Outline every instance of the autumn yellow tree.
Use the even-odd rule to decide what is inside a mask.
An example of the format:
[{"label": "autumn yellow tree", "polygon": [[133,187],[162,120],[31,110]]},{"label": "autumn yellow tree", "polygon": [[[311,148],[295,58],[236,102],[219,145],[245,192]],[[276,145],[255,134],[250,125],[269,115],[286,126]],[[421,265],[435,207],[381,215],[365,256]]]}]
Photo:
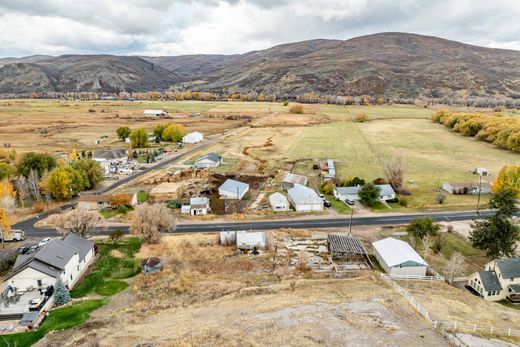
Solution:
[{"label": "autumn yellow tree", "polygon": [[69,159],[72,161],[76,161],[78,159],[78,155],[76,149],[72,149],[71,154],[70,152]]},{"label": "autumn yellow tree", "polygon": [[11,214],[13,209],[15,205],[15,201],[16,193],[11,183],[6,179],[0,180],[0,224],[1,232],[4,233],[10,230],[12,223],[12,219]]},{"label": "autumn yellow tree", "polygon": [[520,165],[505,165],[500,171],[497,177],[492,186],[494,193],[504,188],[510,188],[517,192],[516,193],[517,197],[520,198]]},{"label": "autumn yellow tree", "polygon": [[182,125],[173,123],[169,123],[163,131],[162,134],[162,139],[165,141],[169,141],[176,142],[181,141],[183,136],[186,135],[186,131]]}]

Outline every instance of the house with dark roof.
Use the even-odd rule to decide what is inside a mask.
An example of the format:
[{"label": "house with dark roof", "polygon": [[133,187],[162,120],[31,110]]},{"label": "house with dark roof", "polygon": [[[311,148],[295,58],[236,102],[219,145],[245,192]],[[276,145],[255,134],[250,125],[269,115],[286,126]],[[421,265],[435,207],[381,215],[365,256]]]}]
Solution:
[{"label": "house with dark roof", "polygon": [[481,295],[485,300],[494,301],[508,300],[514,303],[520,304],[520,257],[515,258],[496,259],[486,265],[484,271],[477,272],[468,277],[468,285]]},{"label": "house with dark roof", "polygon": [[217,167],[222,164],[223,159],[221,155],[217,154],[218,153],[211,152],[199,158],[195,161],[194,166],[199,169]]},{"label": "house with dark roof", "polygon": [[19,255],[16,260],[12,270],[7,275],[4,279],[8,284],[13,286],[22,291],[25,291],[37,288],[45,288],[54,284],[59,276],[69,289],[74,286],[94,259],[94,243],[74,234],[68,234],[63,240],[57,239],[53,239],[39,249],[30,254]]}]

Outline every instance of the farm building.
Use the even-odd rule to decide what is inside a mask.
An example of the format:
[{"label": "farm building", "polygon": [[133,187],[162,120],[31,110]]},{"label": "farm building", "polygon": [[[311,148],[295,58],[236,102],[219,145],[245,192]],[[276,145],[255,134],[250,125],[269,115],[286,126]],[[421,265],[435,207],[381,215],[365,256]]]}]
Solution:
[{"label": "farm building", "polygon": [[231,179],[227,179],[218,189],[219,193],[221,199],[226,199],[241,200],[248,191],[250,186],[248,184]]},{"label": "farm building", "polygon": [[194,144],[202,141],[203,139],[203,134],[199,132],[192,132],[187,134],[182,138],[182,142],[185,143],[187,143]]},{"label": "farm building", "polygon": [[152,202],[163,202],[171,200],[179,199],[178,192],[179,189],[185,185],[181,182],[177,182],[171,183],[166,182],[158,185],[151,190],[149,195]]},{"label": "farm building", "polygon": [[195,198],[190,198],[190,202],[188,214],[189,213],[192,215],[206,215],[210,209],[210,202],[208,198],[206,197],[193,197]]},{"label": "farm building", "polygon": [[148,110],[144,110],[143,115],[147,116],[151,116],[164,117],[168,116],[168,112],[163,110],[159,110],[149,109]]},{"label": "farm building", "polygon": [[72,288],[81,277],[85,270],[94,261],[94,243],[78,236],[74,234],[70,233],[63,240],[53,239],[34,253],[30,254],[22,254],[18,256],[11,272],[6,276],[5,281],[22,291],[26,291],[35,288],[44,288],[55,284],[57,278],[60,277],[68,288]]},{"label": "farm building", "polygon": [[265,249],[267,243],[266,232],[256,232],[236,231],[236,241],[237,249],[242,250]]},{"label": "farm building", "polygon": [[342,234],[327,234],[327,246],[330,253],[330,257],[332,261],[343,261],[352,264],[357,269],[360,267],[370,269],[371,265],[366,249],[360,240],[352,235]]},{"label": "farm building", "polygon": [[424,260],[407,242],[389,237],[372,243],[375,251],[375,256],[384,270],[390,275],[426,276],[428,265]]},{"label": "farm building", "polygon": [[487,194],[492,192],[490,184],[486,182],[482,182],[480,190],[479,187],[479,183],[464,183],[444,182],[442,188],[442,189],[451,194],[455,194],[474,195],[479,194],[479,189],[481,194]]},{"label": "farm building", "polygon": [[286,197],[282,194],[278,192],[275,193],[269,196],[269,202],[271,207],[273,211],[277,212],[278,211],[287,211],[290,209],[290,205]]},{"label": "farm building", "polygon": [[298,184],[306,186],[307,184],[307,178],[306,176],[290,173],[289,173],[284,177],[283,181],[283,185],[285,189],[289,189],[293,187],[294,187],[295,184]]},{"label": "farm building", "polygon": [[520,304],[520,258],[516,257],[517,258],[497,259],[486,264],[484,271],[477,272],[468,277],[468,285],[481,295],[485,300],[494,301],[508,300],[513,303]]},{"label": "farm building", "polygon": [[227,245],[227,246],[236,244],[236,232],[234,231],[221,231],[220,234],[220,244],[223,245]]},{"label": "farm building", "polygon": [[203,168],[208,168],[217,167],[222,164],[223,158],[219,154],[211,152],[197,159],[194,164],[196,168],[202,169]]},{"label": "farm building", "polygon": [[349,200],[355,201],[360,199],[358,194],[360,189],[359,185],[354,187],[338,187],[334,188],[333,193],[335,198],[338,200],[344,201],[348,199]]},{"label": "farm building", "polygon": [[81,194],[78,199],[77,207],[84,210],[90,211],[97,210],[101,210],[110,206],[110,201],[115,198],[121,198],[127,200],[134,207],[137,203],[137,194],[116,194],[112,195],[108,194]]},{"label": "farm building", "polygon": [[330,180],[335,178],[336,174],[335,168],[334,161],[330,159],[327,159],[325,163],[321,163],[320,167],[321,171],[321,175],[324,180]]},{"label": "farm building", "polygon": [[288,190],[288,199],[296,211],[301,212],[305,212],[322,211],[324,207],[323,205],[323,201],[316,192],[312,189],[305,186],[299,184],[295,184],[294,187]]}]

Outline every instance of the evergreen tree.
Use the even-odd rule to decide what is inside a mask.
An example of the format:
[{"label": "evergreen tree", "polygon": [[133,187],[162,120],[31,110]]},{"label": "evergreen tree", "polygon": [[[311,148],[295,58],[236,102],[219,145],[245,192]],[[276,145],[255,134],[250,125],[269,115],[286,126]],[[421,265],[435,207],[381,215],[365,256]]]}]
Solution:
[{"label": "evergreen tree", "polygon": [[69,291],[65,286],[63,282],[59,276],[55,283],[54,294],[54,298],[55,304],[59,306],[67,303],[71,300]]},{"label": "evergreen tree", "polygon": [[368,183],[361,188],[358,194],[360,198],[361,203],[362,203],[367,206],[371,207],[377,204],[380,200],[380,188],[371,183]]}]

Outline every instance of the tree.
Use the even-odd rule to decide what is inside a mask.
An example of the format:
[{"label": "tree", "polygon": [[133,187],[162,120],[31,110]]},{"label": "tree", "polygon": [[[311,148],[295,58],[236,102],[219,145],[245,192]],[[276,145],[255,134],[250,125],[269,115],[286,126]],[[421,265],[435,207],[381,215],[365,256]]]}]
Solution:
[{"label": "tree", "polygon": [[72,149],[71,154],[70,152],[69,159],[72,161],[76,161],[78,159],[78,155],[76,150],[74,149]]},{"label": "tree", "polygon": [[446,264],[444,268],[444,272],[447,278],[449,283],[452,284],[454,279],[462,274],[466,270],[466,266],[463,255],[458,252],[454,252],[450,259]]},{"label": "tree", "polygon": [[516,202],[517,193],[512,187],[508,186],[504,186],[495,192],[494,196],[490,199],[490,206],[494,208],[498,209],[498,213],[508,218],[512,217],[517,211]]},{"label": "tree", "polygon": [[428,236],[436,236],[440,230],[440,226],[434,223],[432,218],[416,218],[407,226],[406,230],[412,239],[414,243],[414,248],[416,248],[418,241],[421,241]]},{"label": "tree", "polygon": [[157,138],[161,139],[162,137],[162,135],[167,126],[166,124],[160,124],[153,128],[153,133],[156,137]]},{"label": "tree", "polygon": [[25,207],[25,202],[29,194],[28,180],[23,176],[19,176],[15,183],[16,187],[17,196],[20,204],[22,208]]},{"label": "tree", "polygon": [[148,147],[148,134],[147,130],[143,128],[140,128],[135,130],[131,133],[130,137],[132,148],[144,148]]},{"label": "tree", "polygon": [[0,162],[0,180],[3,179],[7,179],[11,177],[11,176],[15,174],[16,170],[13,166],[9,164],[4,162]]},{"label": "tree", "polygon": [[28,178],[27,179],[28,188],[29,192],[34,200],[39,201],[41,201],[40,182],[40,177],[37,171],[33,169],[32,169],[29,174]]},{"label": "tree", "polygon": [[489,218],[473,222],[469,238],[471,240],[473,247],[485,251],[488,256],[495,258],[503,256],[514,256],[516,249],[516,244],[519,240],[520,236],[519,228],[511,223],[508,219],[503,216],[497,214]]},{"label": "tree", "polygon": [[146,243],[150,244],[159,242],[160,238],[160,233],[162,229],[167,229],[171,231],[175,230],[176,226],[176,221],[174,217],[163,204],[156,204],[150,205],[146,203],[141,205],[135,210],[130,227],[130,232],[139,237]]},{"label": "tree", "polygon": [[393,160],[386,162],[384,169],[386,177],[388,180],[390,185],[396,190],[400,190],[403,184],[405,171],[403,162],[401,157],[397,155]]},{"label": "tree", "polygon": [[162,133],[162,139],[165,141],[178,142],[182,140],[182,138],[186,133],[186,132],[183,126],[179,124],[171,123],[166,127]]},{"label": "tree", "polygon": [[101,219],[98,213],[91,211],[84,210],[79,208],[76,208],[66,213],[58,214],[54,215],[52,219],[53,223],[59,228],[61,232],[66,233],[73,233],[85,238],[89,236],[92,230],[100,223]]},{"label": "tree", "polygon": [[376,104],[379,105],[383,105],[385,101],[385,99],[384,98],[380,96],[381,97],[377,97],[376,100]]},{"label": "tree", "polygon": [[58,307],[67,303],[71,300],[69,291],[66,287],[61,279],[61,277],[58,277],[55,283],[54,290],[54,302]]},{"label": "tree", "polygon": [[50,173],[41,183],[44,187],[46,191],[50,192],[54,198],[69,200],[80,192],[85,189],[86,185],[88,185],[88,180],[85,173],[76,170],[69,166],[64,166],[62,167],[58,167],[51,171]]},{"label": "tree", "polygon": [[124,233],[122,230],[118,229],[113,231],[109,233],[109,239],[111,240],[114,245],[123,237]]},{"label": "tree", "polygon": [[500,171],[497,177],[492,186],[493,191],[497,192],[501,189],[508,187],[514,190],[517,198],[520,198],[520,165],[505,165]]},{"label": "tree", "polygon": [[122,141],[123,141],[130,136],[131,132],[130,128],[127,126],[121,126],[123,127],[119,127],[116,131],[118,138]]},{"label": "tree", "polygon": [[424,252],[423,258],[426,259],[429,250],[435,243],[435,237],[431,235],[428,235],[422,239],[422,241]]},{"label": "tree", "polygon": [[72,168],[73,168],[79,172],[84,174],[87,179],[84,189],[92,189],[96,187],[104,178],[105,174],[104,170],[98,162],[91,159],[81,159],[83,160],[78,160],[72,164]]},{"label": "tree", "polygon": [[304,113],[304,109],[302,105],[293,105],[289,108],[289,112],[292,114],[302,114]]},{"label": "tree", "polygon": [[123,207],[132,207],[132,203],[130,197],[126,195],[116,195],[112,197],[110,201],[110,205],[113,209],[117,209]]},{"label": "tree", "polygon": [[371,207],[375,205],[380,202],[380,188],[375,186],[373,183],[366,183],[360,190],[358,194],[360,198],[361,203],[362,203],[367,206]]},{"label": "tree", "polygon": [[31,171],[35,169],[39,176],[42,177],[44,172],[48,172],[55,168],[57,164],[55,159],[51,156],[47,154],[42,153],[28,152],[23,155],[19,162],[17,166],[17,170],[19,174],[28,177]]},{"label": "tree", "polygon": [[362,123],[368,121],[369,119],[368,115],[364,112],[358,112],[354,117],[354,121]]}]

